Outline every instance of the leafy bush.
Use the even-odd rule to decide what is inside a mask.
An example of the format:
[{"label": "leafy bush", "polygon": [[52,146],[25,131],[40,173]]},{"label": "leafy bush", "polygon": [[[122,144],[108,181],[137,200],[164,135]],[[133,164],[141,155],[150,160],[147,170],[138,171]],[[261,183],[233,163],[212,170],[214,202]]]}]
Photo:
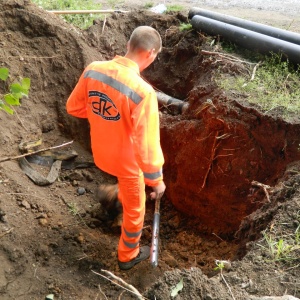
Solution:
[{"label": "leafy bush", "polygon": [[22,78],[21,77],[20,82],[8,83],[9,75],[9,70],[6,68],[0,68],[0,80],[4,81],[6,88],[8,85],[8,92],[3,95],[0,95],[0,108],[10,114],[13,114],[14,110],[10,107],[13,106],[19,106],[20,104],[20,100],[24,97],[28,97],[28,95],[30,87],[30,79],[28,78]]}]

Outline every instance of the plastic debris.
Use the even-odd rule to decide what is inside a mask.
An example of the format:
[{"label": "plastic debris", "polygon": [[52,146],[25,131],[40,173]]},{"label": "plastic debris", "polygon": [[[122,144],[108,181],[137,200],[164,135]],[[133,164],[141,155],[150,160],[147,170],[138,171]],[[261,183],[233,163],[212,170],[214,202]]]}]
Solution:
[{"label": "plastic debris", "polygon": [[164,13],[167,9],[167,8],[164,4],[160,4],[158,5],[151,8],[150,7],[150,11],[154,12],[155,13],[160,13],[160,14]]}]

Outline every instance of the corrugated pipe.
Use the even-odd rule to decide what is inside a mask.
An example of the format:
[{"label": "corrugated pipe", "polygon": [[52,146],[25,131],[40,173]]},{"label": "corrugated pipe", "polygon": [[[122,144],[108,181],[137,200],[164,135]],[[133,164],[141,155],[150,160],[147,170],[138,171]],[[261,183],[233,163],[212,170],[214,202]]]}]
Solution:
[{"label": "corrugated pipe", "polygon": [[198,15],[212,19],[229,24],[250,30],[279,39],[299,45],[300,45],[300,34],[270,26],[251,21],[227,15],[214,12],[196,7],[194,7],[189,10],[188,18],[191,19],[196,15]]},{"label": "corrugated pipe", "polygon": [[170,114],[175,115],[181,114],[186,111],[189,105],[188,102],[185,102],[181,100],[174,98],[161,92],[156,92],[157,97],[159,105],[166,108]]},{"label": "corrugated pipe", "polygon": [[212,19],[206,17],[195,15],[191,21],[192,27],[200,31],[203,31],[211,35],[219,35],[245,48],[252,49],[264,54],[269,54],[270,52],[277,53],[282,53],[283,56],[296,63],[300,63],[300,45],[289,42],[266,35],[253,31],[236,26]]}]

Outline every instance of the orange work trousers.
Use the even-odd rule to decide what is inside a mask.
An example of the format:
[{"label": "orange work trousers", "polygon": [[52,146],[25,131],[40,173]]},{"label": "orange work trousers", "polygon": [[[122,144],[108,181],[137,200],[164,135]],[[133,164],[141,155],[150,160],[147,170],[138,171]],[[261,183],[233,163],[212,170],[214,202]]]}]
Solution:
[{"label": "orange work trousers", "polygon": [[119,241],[118,250],[118,260],[122,262],[127,262],[135,258],[139,253],[139,243],[141,236],[144,222],[145,210],[145,203],[146,199],[144,177],[141,172],[140,176],[127,178],[122,177],[118,177],[118,181],[119,191],[118,197],[123,207],[123,220],[121,230],[121,236]]}]

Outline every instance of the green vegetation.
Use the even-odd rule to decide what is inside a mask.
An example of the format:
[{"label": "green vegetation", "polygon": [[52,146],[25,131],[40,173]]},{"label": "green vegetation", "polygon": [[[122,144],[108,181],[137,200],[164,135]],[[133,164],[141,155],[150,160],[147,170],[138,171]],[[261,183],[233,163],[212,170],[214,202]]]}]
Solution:
[{"label": "green vegetation", "polygon": [[0,80],[4,82],[4,83],[5,88],[3,89],[8,91],[3,95],[0,94],[0,109],[5,111],[10,114],[13,114],[14,110],[10,107],[14,106],[18,106],[21,104],[20,102],[23,97],[28,97],[28,95],[30,87],[30,79],[28,78],[20,78],[20,79],[19,83],[18,81],[10,83],[9,80],[9,70],[6,68],[0,68]]},{"label": "green vegetation", "polygon": [[177,5],[175,4],[173,5],[167,5],[167,11],[171,11],[175,12],[183,10],[183,7],[181,5]]},{"label": "green vegetation", "polygon": [[183,282],[183,278],[181,278],[181,279],[178,283],[171,291],[171,296],[172,298],[176,297],[183,288],[184,286]]},{"label": "green vegetation", "polygon": [[214,268],[214,270],[219,271],[220,271],[220,275],[227,287],[233,299],[235,299],[235,298],[231,290],[231,288],[227,282],[223,274],[223,270],[226,269],[228,269],[229,270],[231,265],[229,261],[223,260],[215,260],[216,266],[218,266]]},{"label": "green vegetation", "polygon": [[192,24],[188,23],[181,23],[179,27],[180,31],[191,30],[192,30]]},{"label": "green vegetation", "polygon": [[263,244],[257,244],[261,247],[267,251],[271,259],[270,261],[281,261],[285,262],[294,261],[299,259],[300,247],[300,227],[299,225],[293,234],[289,235],[280,236],[276,236],[276,232],[273,230],[273,232],[265,230],[263,233]]},{"label": "green vegetation", "polygon": [[[300,91],[299,87],[300,83],[299,69],[295,69],[288,61],[282,61],[280,55],[273,55],[270,57],[263,57],[263,62],[256,66],[256,73],[253,68],[250,72],[249,77],[241,76],[227,76],[221,75],[217,80],[218,85],[223,89],[237,92],[246,96],[249,102],[257,105],[265,112],[275,109],[279,107],[284,109],[287,113],[290,112],[300,113]],[[100,9],[102,4],[96,3],[92,0],[84,0],[80,1],[74,0],[31,0],[46,10],[77,10]],[[102,16],[90,14],[68,14],[62,16],[66,21],[82,29],[91,26],[94,19]],[[222,43],[223,50],[236,53],[239,51],[233,43]],[[167,11],[181,11],[184,7],[174,4],[167,6]],[[179,29],[182,31],[192,29],[192,25],[188,23],[181,23]],[[119,0],[112,0],[107,3],[113,8],[117,5],[124,2]],[[149,8],[153,6],[153,2],[147,2],[144,7]],[[249,56],[245,55],[251,59],[258,59],[248,52]],[[251,71],[253,76],[251,77]]]},{"label": "green vegetation", "polygon": [[110,0],[106,2],[108,3],[110,8],[113,9],[115,9],[117,5],[124,3],[124,1],[122,0]]},{"label": "green vegetation", "polygon": [[224,262],[219,260],[216,260],[215,263],[216,263],[216,267],[213,269],[217,271],[219,270],[222,271],[225,267]]},{"label": "green vegetation", "polygon": [[252,78],[245,78],[245,76],[238,76],[227,78],[220,77],[217,81],[220,87],[226,90],[234,90],[247,96],[247,98],[250,103],[254,103],[261,107],[262,111],[269,111],[278,107],[284,108],[288,112],[300,112],[300,91],[299,87],[300,83],[300,69],[295,69],[295,66],[286,61],[282,60],[280,55],[273,55],[265,58],[264,62],[256,65],[256,72],[252,71]]},{"label": "green vegetation", "polygon": [[76,204],[74,203],[69,203],[68,205],[70,213],[73,215],[77,215],[79,213],[79,209],[78,209]]},{"label": "green vegetation", "polygon": [[[101,4],[96,3],[92,0],[83,0],[79,1],[75,0],[31,0],[36,4],[46,10],[97,10],[101,9]],[[94,14],[64,14],[66,15],[61,15],[67,22],[72,24],[82,29],[86,29],[92,25],[95,18],[100,18],[101,16]],[[116,3],[116,1],[109,1],[111,2]]]},{"label": "green vegetation", "polygon": [[147,9],[148,9],[154,6],[155,5],[151,2],[147,2],[146,4],[145,2],[144,8]]}]

